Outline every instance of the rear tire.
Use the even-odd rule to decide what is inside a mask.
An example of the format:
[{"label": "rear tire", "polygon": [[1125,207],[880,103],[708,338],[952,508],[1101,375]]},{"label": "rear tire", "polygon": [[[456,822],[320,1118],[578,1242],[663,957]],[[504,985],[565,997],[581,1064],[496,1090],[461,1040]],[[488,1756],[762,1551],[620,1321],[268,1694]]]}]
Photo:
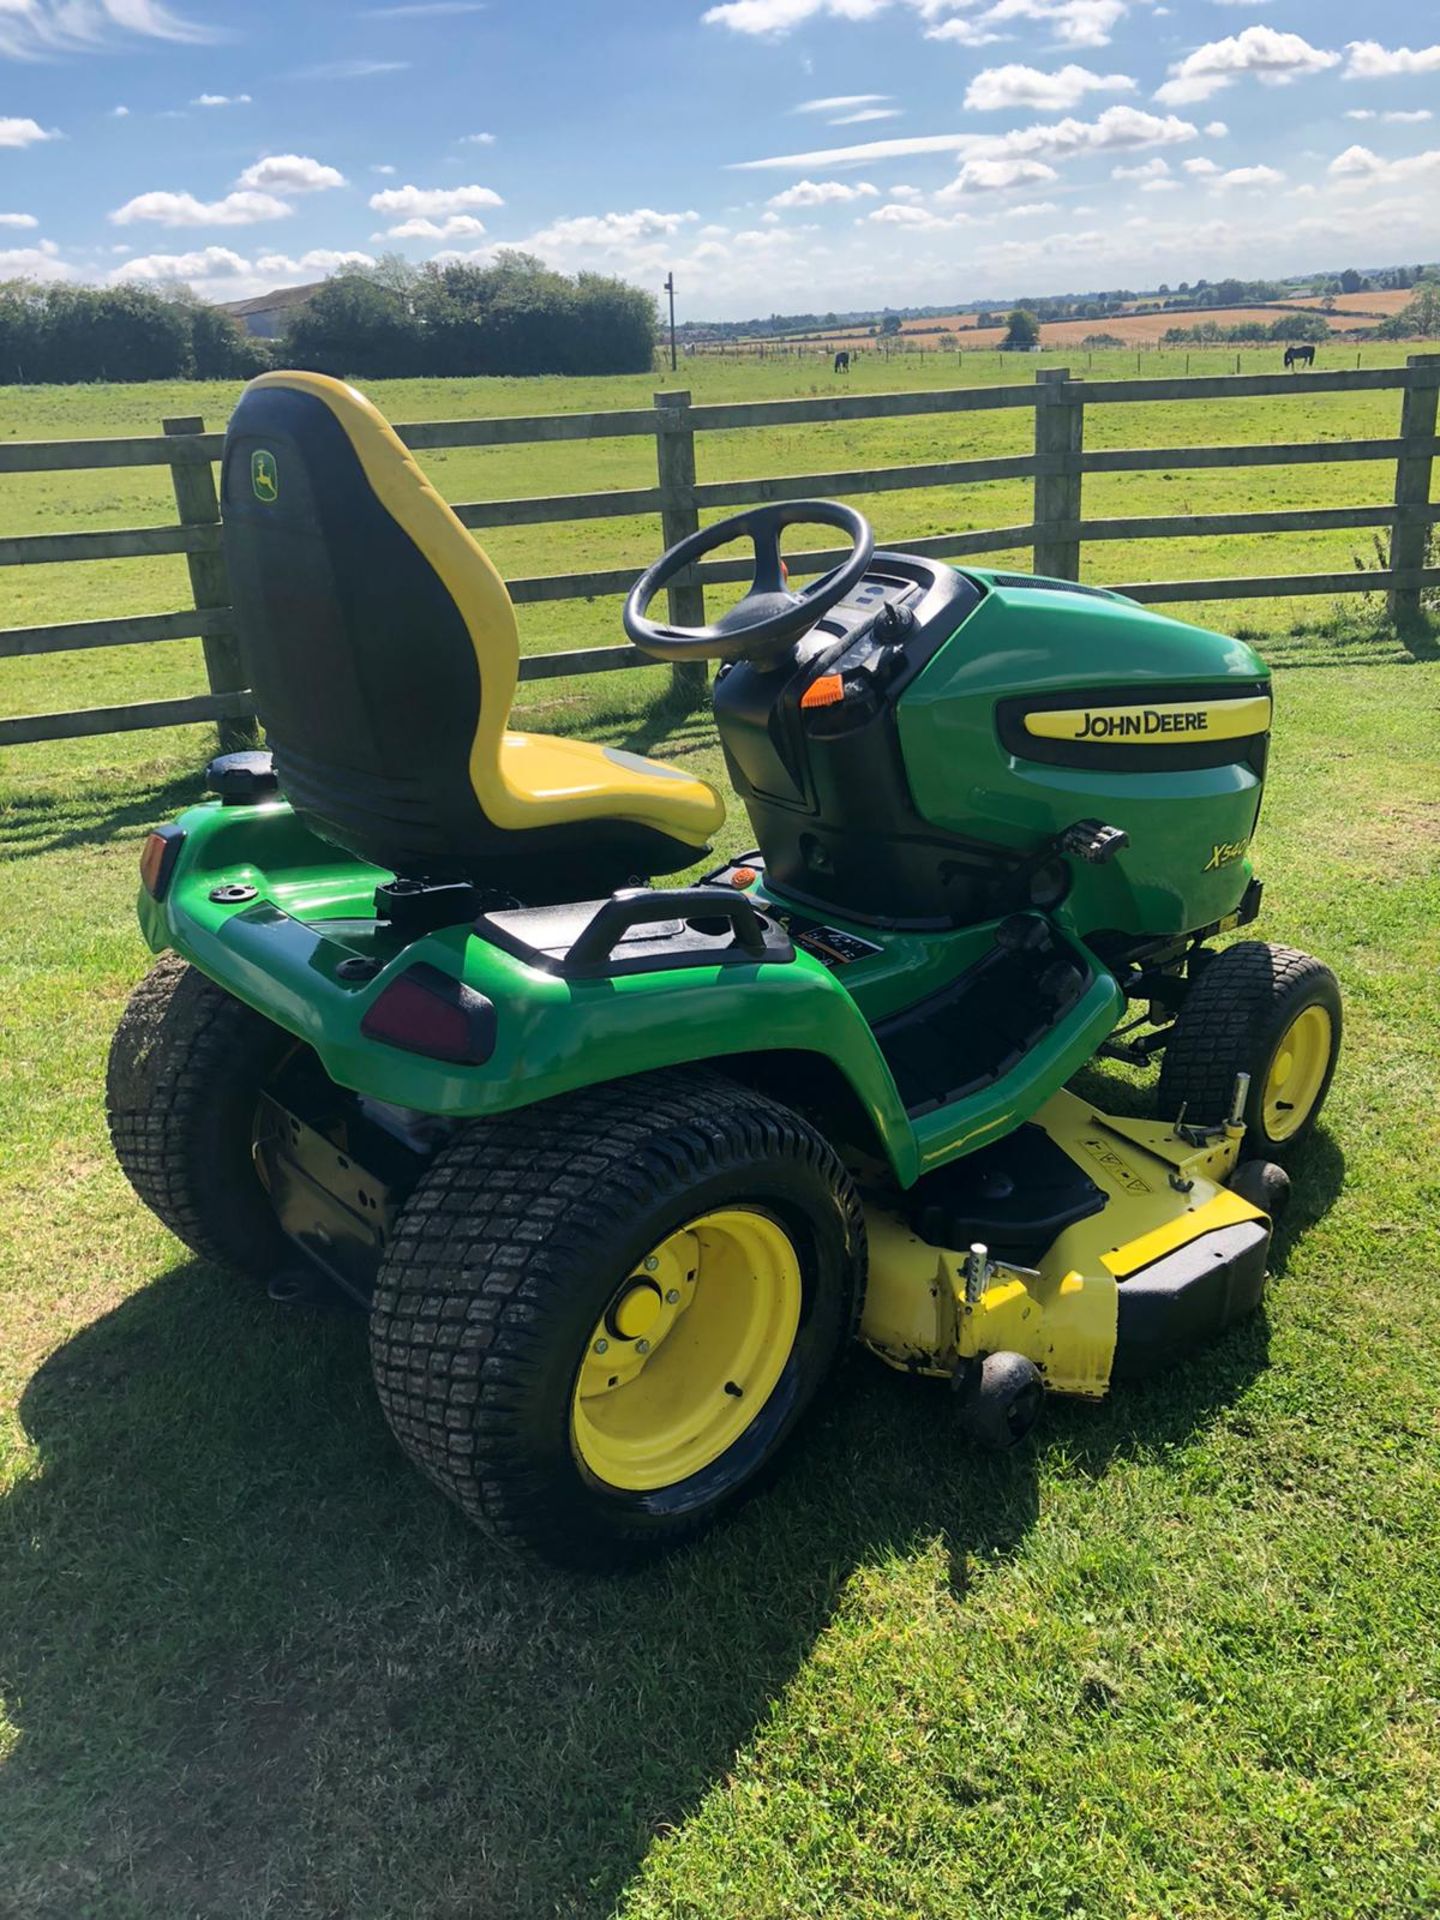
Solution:
[{"label": "rear tire", "polygon": [[1287,947],[1246,940],[1217,953],[1194,978],[1164,1053],[1157,1094],[1159,1112],[1169,1120],[1185,1109],[1187,1123],[1218,1126],[1227,1118],[1237,1073],[1248,1073],[1251,1082],[1244,1112],[1246,1158],[1286,1161],[1313,1131],[1338,1060],[1343,1024],[1339,988],[1332,971],[1316,958]]},{"label": "rear tire", "polygon": [[[439,1153],[404,1209],[378,1279],[371,1320],[371,1352],[381,1404],[402,1448],[422,1472],[486,1530],[560,1565],[592,1568],[630,1563],[695,1537],[759,1484],[821,1387],[858,1320],[865,1251],[863,1216],[850,1178],[828,1142],[794,1113],[759,1093],[709,1074],[669,1071],[584,1090],[473,1126]],[[708,1454],[688,1431],[678,1452],[644,1451],[646,1408],[608,1457],[620,1460],[619,1485],[594,1469],[606,1459],[588,1409],[608,1408],[607,1385],[629,1394],[647,1378],[672,1382],[653,1402],[661,1432],[687,1426],[721,1436]],[[705,1371],[705,1357],[752,1294],[759,1300],[746,1359],[722,1391],[755,1407],[741,1428]],[[700,1278],[688,1309],[665,1307],[694,1277],[664,1251],[676,1243],[705,1245],[741,1217],[739,1247],[762,1250],[706,1275],[705,1254],[690,1261]],[[767,1245],[790,1274],[781,1313],[762,1285]],[[668,1458],[684,1459],[693,1470],[658,1484]],[[707,1296],[722,1314],[718,1323],[700,1313]],[[640,1448],[638,1468],[627,1468],[624,1447]],[[638,1339],[651,1334],[656,1348],[642,1359]]]},{"label": "rear tire", "polygon": [[264,1086],[295,1042],[290,1035],[224,991],[173,952],[162,956],[133,992],[111,1044],[106,1083],[107,1121],[116,1158],[137,1195],[184,1244],[208,1262],[264,1280],[293,1258],[257,1172],[253,1156],[256,1108]]}]

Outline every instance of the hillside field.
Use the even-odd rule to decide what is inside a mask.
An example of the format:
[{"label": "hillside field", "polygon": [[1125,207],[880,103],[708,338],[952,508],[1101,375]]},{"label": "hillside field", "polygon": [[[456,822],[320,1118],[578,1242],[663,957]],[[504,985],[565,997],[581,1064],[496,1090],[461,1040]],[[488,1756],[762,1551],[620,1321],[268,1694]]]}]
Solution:
[{"label": "hillside field", "polygon": [[[1440,660],[1399,645],[1372,608],[1267,606],[1190,611],[1251,628],[1276,668],[1277,724],[1256,860],[1267,884],[1261,935],[1323,954],[1346,994],[1346,1049],[1323,1124],[1302,1160],[1262,1313],[1169,1376],[1090,1406],[1055,1402],[1018,1452],[988,1457],[962,1441],[947,1392],[852,1356],[774,1488],[714,1537],[649,1573],[601,1582],[535,1570],[493,1549],[412,1472],[387,1435],[371,1386],[361,1316],[329,1305],[282,1309],[193,1259],[134,1200],[110,1157],[100,1101],[107,1041],[147,961],[133,913],[141,834],[198,797],[211,732],[197,727],[20,749],[0,757],[0,1920],[1056,1920],[1411,1920],[1440,1911],[1440,1447],[1439,920]],[[707,438],[702,475],[762,473],[1018,447],[1029,417],[1001,415]],[[659,669],[529,689],[525,718],[725,778],[709,715],[675,716]],[[0,710],[41,710],[196,689],[199,651],[189,643],[0,663]],[[1092,444],[1391,432],[1395,396],[1305,407],[1283,401],[1098,414]],[[165,608],[184,598],[181,563],[133,561],[0,572],[0,625]],[[1388,497],[1389,472],[1312,468],[1230,476],[1150,475],[1094,485],[1090,504],[1116,511]],[[165,475],[118,471],[0,481],[0,533],[168,520]],[[645,442],[437,456],[431,470],[453,498],[645,482]],[[3,431],[20,437],[150,430],[168,412],[222,419],[232,393],[190,388],[7,393]],[[636,403],[653,382],[395,386],[376,395],[398,418]],[[1285,539],[1095,552],[1107,577],[1342,564],[1346,544]],[[659,544],[653,524],[510,530],[493,545],[509,571],[642,562]],[[875,499],[885,535],[1025,518],[1024,488]],[[617,639],[616,603],[525,612],[530,648]],[[794,366],[685,368],[706,399],[810,387]],[[1122,1107],[1145,1096],[1110,1073],[1084,1084]],[[734,795],[717,854],[751,844]],[[864,377],[914,385],[912,362]]]}]

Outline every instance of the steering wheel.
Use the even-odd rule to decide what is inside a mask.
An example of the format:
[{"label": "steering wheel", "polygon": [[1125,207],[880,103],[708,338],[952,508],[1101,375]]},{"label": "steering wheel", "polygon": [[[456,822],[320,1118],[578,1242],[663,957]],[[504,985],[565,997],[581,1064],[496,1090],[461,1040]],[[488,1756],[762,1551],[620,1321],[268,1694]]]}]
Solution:
[{"label": "steering wheel", "polygon": [[[835,501],[805,500],[760,506],[732,515],[676,543],[643,573],[628,596],[623,613],[624,632],[635,645],[656,658],[672,662],[701,659],[765,661],[805,633],[863,577],[874,550],[874,533],[864,515]],[[653,622],[645,611],[661,588],[703,556],[741,536],[749,536],[755,555],[754,575],[744,599],[713,624],[694,628]],[[782,569],[780,538],[784,528],[799,524],[833,526],[850,536],[851,552],[842,563],[797,593],[788,589]]]}]

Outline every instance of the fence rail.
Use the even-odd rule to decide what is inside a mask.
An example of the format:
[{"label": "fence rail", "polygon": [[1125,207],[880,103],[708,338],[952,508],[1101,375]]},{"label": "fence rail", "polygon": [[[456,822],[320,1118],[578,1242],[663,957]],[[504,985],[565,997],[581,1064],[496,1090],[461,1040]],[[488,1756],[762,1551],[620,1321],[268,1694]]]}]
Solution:
[{"label": "fence rail", "polygon": [[[470,529],[657,515],[666,546],[697,529],[702,511],[825,494],[861,495],[1027,478],[1033,485],[1031,518],[1022,524],[891,541],[891,545],[949,560],[1029,547],[1036,572],[1077,580],[1087,542],[1375,528],[1392,530],[1391,565],[1382,570],[1135,582],[1115,589],[1150,604],[1386,590],[1391,618],[1402,628],[1419,620],[1422,592],[1440,584],[1440,567],[1425,566],[1430,529],[1440,518],[1432,493],[1440,386],[1440,355],[1426,354],[1397,367],[1303,373],[1079,380],[1062,368],[1044,368],[1031,384],[694,405],[686,392],[658,393],[652,408],[403,424],[396,431],[416,451],[637,437],[655,440],[655,485],[461,503],[454,510]],[[0,746],[215,720],[226,746],[248,737],[255,722],[230,605],[214,471],[224,440],[195,417],[165,419],[162,434],[110,439],[0,443],[0,474],[150,466],[170,469],[179,523],[162,527],[0,537],[0,567],[176,554],[186,557],[193,606],[169,612],[0,630],[0,659],[198,637],[204,649],[208,694],[0,720]],[[696,478],[696,436],[701,433],[1019,409],[1035,410],[1034,450],[1024,454],[711,482]],[[1160,401],[1203,401],[1389,390],[1402,396],[1398,432],[1393,437],[1256,444],[1085,450],[1085,416],[1095,406]],[[1389,504],[1229,513],[1087,518],[1082,509],[1087,474],[1385,461],[1395,468]],[[632,567],[515,578],[507,583],[517,605],[623,595],[636,577]],[[522,682],[650,665],[636,648],[623,644],[521,658]],[[748,579],[748,562],[720,560],[694,566],[670,587],[670,616],[683,623],[703,622],[705,587]],[[827,548],[789,557],[796,573],[820,572],[845,556]],[[703,682],[703,669],[679,666],[671,671],[692,696]]]}]

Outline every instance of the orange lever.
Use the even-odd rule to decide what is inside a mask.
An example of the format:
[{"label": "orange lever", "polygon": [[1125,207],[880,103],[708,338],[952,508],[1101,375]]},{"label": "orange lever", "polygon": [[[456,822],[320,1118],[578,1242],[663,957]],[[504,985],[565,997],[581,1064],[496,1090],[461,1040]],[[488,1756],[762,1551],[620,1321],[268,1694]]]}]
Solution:
[{"label": "orange lever", "polygon": [[804,691],[799,704],[802,709],[824,708],[840,703],[844,696],[843,678],[837,672],[817,676]]}]

